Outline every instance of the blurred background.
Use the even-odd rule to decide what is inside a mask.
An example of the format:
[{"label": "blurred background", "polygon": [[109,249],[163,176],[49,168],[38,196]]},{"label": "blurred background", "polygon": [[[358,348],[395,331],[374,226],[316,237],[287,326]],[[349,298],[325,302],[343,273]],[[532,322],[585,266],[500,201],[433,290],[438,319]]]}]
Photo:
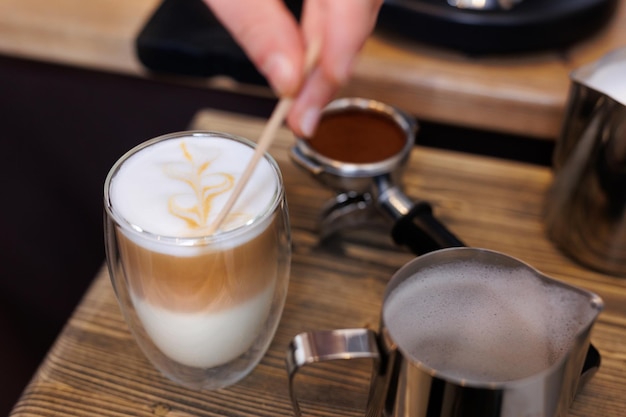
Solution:
[{"label": "blurred background", "polygon": [[[104,261],[102,226],[102,188],[105,176],[116,159],[133,146],[157,135],[186,129],[198,109],[210,108],[268,117],[276,100],[240,51],[199,0],[95,0],[87,3],[69,0],[54,4],[40,0],[0,0],[0,134],[5,148],[0,153],[0,188],[2,203],[0,225],[0,414],[7,414]],[[625,1],[605,0],[527,0],[482,11],[479,3],[450,4],[439,0],[387,0],[382,10],[376,34],[366,46],[352,81],[341,94],[379,99],[415,115],[420,123],[416,144],[482,154],[534,164],[550,165],[572,68],[590,61],[624,41]],[[286,2],[297,14],[301,1]]]}]

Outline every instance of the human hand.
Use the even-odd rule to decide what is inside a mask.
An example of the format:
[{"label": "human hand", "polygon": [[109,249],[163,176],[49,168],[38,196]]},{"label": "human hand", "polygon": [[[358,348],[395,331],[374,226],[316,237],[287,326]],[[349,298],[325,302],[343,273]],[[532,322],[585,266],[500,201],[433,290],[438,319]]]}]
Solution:
[{"label": "human hand", "polygon": [[[383,0],[304,0],[300,26],[281,0],[203,0],[233,36],[279,96],[296,96],[286,121],[296,135],[311,137],[318,122],[321,110],[348,79],[356,56],[374,27],[377,15]],[[317,64],[304,80],[304,64],[306,47],[313,42],[322,42],[321,52]]]}]

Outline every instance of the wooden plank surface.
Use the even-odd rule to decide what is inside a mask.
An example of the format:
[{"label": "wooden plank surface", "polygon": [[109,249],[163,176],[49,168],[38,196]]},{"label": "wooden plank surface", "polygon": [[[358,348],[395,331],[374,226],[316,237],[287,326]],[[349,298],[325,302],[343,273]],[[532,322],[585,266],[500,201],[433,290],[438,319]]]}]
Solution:
[{"label": "wooden plank surface", "polygon": [[[283,317],[269,352],[250,376],[232,387],[215,392],[198,392],[180,388],[162,376],[145,359],[128,331],[118,308],[106,270],[102,270],[14,409],[12,416],[254,416],[291,416],[283,354],[291,338],[301,331],[349,327],[377,327],[382,293],[391,275],[414,256],[391,244],[386,225],[345,232],[328,242],[320,243],[316,227],[319,209],[331,195],[289,161],[287,152],[294,140],[289,132],[282,130],[271,151],[283,171],[293,233],[293,256],[290,286]],[[431,201],[439,219],[470,245],[498,250],[519,258],[553,277],[595,291],[605,299],[606,307],[593,331],[592,340],[604,358],[600,370],[577,398],[569,416],[584,417],[623,417],[626,404],[626,280],[592,272],[578,266],[559,253],[545,237],[541,217],[544,194],[551,180],[551,171],[541,167],[417,147],[412,153],[405,178],[406,195]],[[369,373],[367,361],[360,364],[314,367],[298,378],[297,383],[308,415],[361,415]],[[198,128],[225,131],[253,139],[259,136],[262,120],[212,111],[199,113],[193,125]]]},{"label": "wooden plank surface", "polygon": [[[377,33],[368,41],[356,65],[354,77],[341,94],[377,99],[404,109],[422,119],[468,127],[546,138],[555,138],[559,132],[569,84],[569,74],[573,69],[595,60],[610,50],[626,45],[626,0],[621,0],[613,18],[602,31],[566,50],[542,53],[494,57],[470,57],[410,42],[394,40]],[[146,77],[151,77],[139,63],[134,50],[134,39],[161,0],[56,0],[0,0],[0,54]],[[196,80],[191,83],[201,88],[217,87],[268,95],[268,90],[251,89],[221,80]]]},{"label": "wooden plank surface", "polygon": [[144,23],[160,3],[160,0],[96,0],[85,2],[74,0],[59,0],[52,2],[40,0],[0,0],[0,53],[7,55],[81,67],[92,69],[133,74],[139,74],[144,71],[135,55],[134,40]]}]

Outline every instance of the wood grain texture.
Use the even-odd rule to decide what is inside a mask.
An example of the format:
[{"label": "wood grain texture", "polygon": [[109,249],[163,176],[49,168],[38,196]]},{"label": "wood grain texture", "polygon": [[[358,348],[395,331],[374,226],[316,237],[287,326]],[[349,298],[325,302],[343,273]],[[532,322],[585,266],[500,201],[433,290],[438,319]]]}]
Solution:
[{"label": "wood grain texture", "polygon": [[[569,85],[569,73],[576,68],[597,59],[609,51],[626,45],[626,0],[621,0],[613,18],[602,31],[566,50],[547,53],[525,54],[503,57],[473,57],[429,47],[413,42],[394,40],[376,33],[366,44],[351,81],[340,94],[344,96],[358,96],[376,99],[404,109],[422,119],[468,127],[546,138],[556,138],[559,132]],[[146,77],[151,77],[138,62],[134,49],[135,37],[161,0],[59,0],[54,2],[43,0],[0,0],[0,54]],[[269,90],[234,84],[220,80],[177,80],[203,88],[216,87],[267,95]]]},{"label": "wood grain texture", "polygon": [[[392,243],[383,222],[376,227],[347,231],[327,242],[319,242],[316,228],[319,209],[331,194],[289,162],[287,151],[294,141],[289,131],[281,130],[271,150],[284,175],[293,235],[293,254],[290,286],[285,309],[278,331],[268,353],[252,374],[236,385],[216,392],[198,392],[180,388],[162,376],[147,362],[129,333],[118,308],[106,270],[102,270],[12,412],[12,416],[246,416],[291,416],[284,362],[284,352],[291,338],[301,331],[349,327],[377,327],[382,294],[390,276],[413,256]],[[437,217],[470,245],[498,250],[519,258],[553,277],[597,292],[607,303],[593,331],[592,340],[603,356],[601,369],[579,395],[571,410],[570,417],[623,417],[626,404],[626,280],[596,273],[580,267],[559,253],[545,237],[541,217],[544,194],[551,181],[551,171],[541,167],[417,147],[412,153],[405,178],[405,191],[412,198],[425,199],[433,203]],[[343,363],[310,368],[296,380],[308,416],[362,415],[370,364],[365,361],[356,365]],[[206,111],[199,114],[193,125],[198,128],[225,131],[253,139],[257,138],[264,121],[225,113]]]}]

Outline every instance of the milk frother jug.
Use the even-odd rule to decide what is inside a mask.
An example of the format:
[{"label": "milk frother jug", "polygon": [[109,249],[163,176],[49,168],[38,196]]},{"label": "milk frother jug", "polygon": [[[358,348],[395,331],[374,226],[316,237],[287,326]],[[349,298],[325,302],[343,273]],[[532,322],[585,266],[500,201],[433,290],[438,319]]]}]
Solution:
[{"label": "milk frother jug", "polygon": [[[383,300],[380,329],[376,331],[369,329],[343,329],[305,332],[294,337],[288,349],[286,358],[290,392],[295,415],[299,417],[301,413],[299,402],[296,376],[301,368],[318,362],[370,358],[374,361],[366,412],[367,417],[565,417],[577,392],[597,370],[600,364],[600,355],[590,342],[590,333],[593,325],[603,307],[603,302],[596,294],[549,278],[521,261],[498,252],[475,248],[458,248],[454,247],[432,252],[415,258],[397,271],[388,283]],[[529,307],[520,314],[535,318],[539,315],[549,324],[552,319],[559,323],[562,318],[571,319],[572,327],[556,325],[538,342],[519,343],[519,363],[512,359],[515,368],[523,367],[527,346],[535,343],[550,346],[565,333],[571,332],[564,350],[547,366],[521,377],[508,380],[487,380],[459,376],[455,369],[434,366],[420,357],[392,326],[394,319],[384,313],[396,289],[411,280],[420,279],[430,268],[445,268],[459,274],[464,274],[464,269],[475,267],[494,268],[504,273],[495,275],[497,280],[511,272],[516,285],[524,288],[513,295],[505,284],[499,294],[506,302],[520,301]],[[549,293],[573,301],[551,311],[554,303],[546,303],[542,297]],[[460,275],[465,290],[467,281],[483,279],[479,276]],[[495,341],[489,338],[482,338],[485,350]],[[428,320],[437,321],[440,315],[429,316]],[[495,358],[500,354],[493,350],[489,357]],[[514,333],[519,330],[515,324],[510,323]],[[445,340],[451,335],[443,334],[440,340]],[[413,336],[419,341],[420,335],[417,331]]]},{"label": "milk frother jug", "polygon": [[571,75],[571,86],[562,129],[555,149],[554,162],[555,178],[546,200],[545,220],[548,236],[567,254],[584,265],[600,271],[626,277],[626,47],[609,53],[599,60],[573,71]]}]

